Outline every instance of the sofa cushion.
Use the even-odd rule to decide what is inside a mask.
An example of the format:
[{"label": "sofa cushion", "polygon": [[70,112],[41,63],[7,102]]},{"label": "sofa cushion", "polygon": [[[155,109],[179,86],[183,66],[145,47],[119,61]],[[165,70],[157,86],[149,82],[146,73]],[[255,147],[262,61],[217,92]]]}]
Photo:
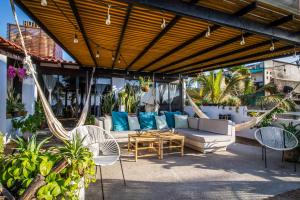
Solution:
[{"label": "sofa cushion", "polygon": [[155,116],[158,114],[155,112],[140,112],[139,117],[139,118],[141,129],[146,130],[156,129],[156,125]]},{"label": "sofa cushion", "polygon": [[175,128],[175,122],[174,115],[176,114],[181,115],[181,112],[177,111],[178,112],[165,112],[166,120],[169,128]]},{"label": "sofa cushion", "polygon": [[137,130],[141,129],[140,126],[140,124],[137,116],[128,116],[129,131],[130,130]]},{"label": "sofa cushion", "polygon": [[175,114],[174,117],[175,123],[175,127],[176,129],[181,128],[188,128],[188,115],[179,115]]},{"label": "sofa cushion", "polygon": [[215,133],[213,133],[205,131],[189,129],[177,129],[177,132],[182,135],[183,135],[188,138],[193,140],[196,141],[204,143],[219,142],[229,142],[233,139],[232,138],[231,136]]},{"label": "sofa cushion", "polygon": [[113,130],[116,131],[124,131],[129,130],[128,119],[128,113],[126,112],[117,112],[113,111],[112,114]]},{"label": "sofa cushion", "polygon": [[138,132],[134,131],[111,131],[110,134],[116,139],[128,139],[128,134],[135,134]]},{"label": "sofa cushion", "polygon": [[189,128],[194,129],[199,129],[199,121],[200,119],[199,118],[189,117],[188,120],[188,124]]},{"label": "sofa cushion", "polygon": [[156,124],[158,130],[168,129],[168,125],[167,124],[165,115],[160,115],[162,116],[155,116]]},{"label": "sofa cushion", "polygon": [[212,119],[201,118],[200,121],[199,126],[199,130],[215,133],[228,135],[229,129],[229,122],[228,120]]}]

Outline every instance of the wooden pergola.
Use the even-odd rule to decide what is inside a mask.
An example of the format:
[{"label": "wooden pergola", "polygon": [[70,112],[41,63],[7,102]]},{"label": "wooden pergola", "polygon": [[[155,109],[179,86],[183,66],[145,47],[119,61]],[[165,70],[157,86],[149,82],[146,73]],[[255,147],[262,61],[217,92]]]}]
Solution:
[{"label": "wooden pergola", "polygon": [[[47,0],[48,6],[41,6],[41,0],[15,0],[18,5],[68,53],[72,56],[81,67],[89,67],[96,66],[97,70],[122,72],[127,74],[144,73],[151,73],[167,75],[194,74],[204,71],[255,62],[292,55],[300,53],[300,17],[299,13],[261,1],[245,0],[130,0]],[[109,10],[110,25],[105,24]],[[78,43],[74,43],[74,37],[78,38]]]}]

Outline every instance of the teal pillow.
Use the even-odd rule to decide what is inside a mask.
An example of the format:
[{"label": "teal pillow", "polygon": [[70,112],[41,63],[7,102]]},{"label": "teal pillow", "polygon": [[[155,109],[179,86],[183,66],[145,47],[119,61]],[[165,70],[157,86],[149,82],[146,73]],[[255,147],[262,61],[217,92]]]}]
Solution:
[{"label": "teal pillow", "polygon": [[168,129],[168,126],[166,120],[166,116],[164,115],[160,115],[162,116],[155,116],[157,129],[159,130]]},{"label": "teal pillow", "polygon": [[139,117],[140,125],[141,129],[145,130],[149,130],[156,129],[156,125],[155,116],[158,114],[155,112],[140,112]]},{"label": "teal pillow", "polygon": [[113,130],[116,131],[124,131],[129,130],[128,117],[128,113],[126,112],[117,112],[113,111],[112,114]]},{"label": "teal pillow", "polygon": [[178,128],[182,128],[184,129],[188,128],[188,115],[179,115],[175,114],[174,116],[175,122],[175,126],[176,130]]},{"label": "teal pillow", "polygon": [[181,112],[177,111],[175,112],[165,112],[166,120],[169,128],[175,128],[175,121],[174,116],[175,114],[180,115],[181,115]]}]

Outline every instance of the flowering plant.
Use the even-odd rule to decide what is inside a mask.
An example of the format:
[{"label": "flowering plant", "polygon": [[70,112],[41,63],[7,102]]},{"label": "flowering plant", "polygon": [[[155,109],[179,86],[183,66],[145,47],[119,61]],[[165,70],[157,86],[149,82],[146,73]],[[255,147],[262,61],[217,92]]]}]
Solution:
[{"label": "flowering plant", "polygon": [[17,74],[16,69],[17,68],[15,68],[11,65],[9,65],[8,70],[7,72],[8,76],[9,79],[13,79],[16,75]]},{"label": "flowering plant", "polygon": [[18,72],[17,73],[20,80],[23,80],[26,76],[26,70],[23,66],[22,68],[18,68]]}]

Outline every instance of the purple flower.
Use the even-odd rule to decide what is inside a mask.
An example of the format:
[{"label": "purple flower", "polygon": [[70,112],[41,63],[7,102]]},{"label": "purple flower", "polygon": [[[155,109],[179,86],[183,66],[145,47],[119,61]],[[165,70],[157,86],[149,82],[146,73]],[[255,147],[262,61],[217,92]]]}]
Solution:
[{"label": "purple flower", "polygon": [[8,76],[9,79],[13,79],[16,75],[16,69],[11,65],[9,65],[8,70],[7,72]]},{"label": "purple flower", "polygon": [[26,69],[24,68],[18,68],[18,76],[20,80],[21,78],[21,80],[25,78],[26,76]]}]

